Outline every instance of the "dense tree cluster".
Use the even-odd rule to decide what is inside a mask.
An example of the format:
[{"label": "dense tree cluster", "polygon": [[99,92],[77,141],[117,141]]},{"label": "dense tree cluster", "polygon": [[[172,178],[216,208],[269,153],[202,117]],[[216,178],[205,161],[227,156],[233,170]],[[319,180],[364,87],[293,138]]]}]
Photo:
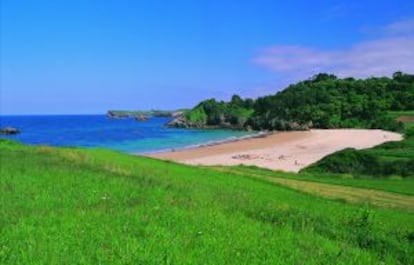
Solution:
[{"label": "dense tree cluster", "polygon": [[282,127],[290,122],[295,122],[302,124],[311,122],[313,127],[320,128],[342,128],[346,127],[379,128],[396,129],[398,125],[386,116],[386,110],[405,110],[414,109],[414,76],[396,72],[392,79],[384,77],[359,80],[352,78],[338,79],[335,75],[319,74],[311,79],[290,86],[276,95],[259,98],[256,102],[254,114],[252,118],[252,125],[258,129],[290,129]]},{"label": "dense tree cluster", "polygon": [[218,101],[214,99],[210,99],[203,101],[190,111],[186,113],[186,117],[188,121],[196,127],[210,126],[231,127],[242,128],[246,125],[248,120],[251,116],[253,112],[254,102],[252,99],[248,99],[244,100],[240,97],[238,95],[234,95],[230,102]]},{"label": "dense tree cluster", "polygon": [[261,97],[255,100],[249,99],[244,100],[235,94],[229,102],[218,101],[211,99],[201,102],[192,110],[187,113],[187,119],[199,125],[214,126],[230,125],[240,127],[252,127],[253,129],[288,130],[312,127],[317,128],[381,128],[393,130],[398,130],[400,126],[397,122],[387,116],[387,110],[414,110],[414,75],[405,74],[397,71],[392,78],[384,77],[375,77],[364,79],[345,78],[341,79],[331,74],[319,74],[308,80],[291,85],[284,90],[273,95]]}]

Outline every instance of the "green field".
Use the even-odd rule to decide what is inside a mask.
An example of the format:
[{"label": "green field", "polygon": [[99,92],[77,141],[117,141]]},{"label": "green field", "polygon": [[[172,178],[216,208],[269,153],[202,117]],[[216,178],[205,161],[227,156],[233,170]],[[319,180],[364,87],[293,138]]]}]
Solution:
[{"label": "green field", "polygon": [[[0,140],[0,264],[305,264],[414,264],[414,213],[410,205],[394,207],[378,204],[374,200],[349,201],[300,189],[313,179],[298,181],[303,185],[292,187],[290,182],[276,183],[264,178],[260,179],[248,173],[227,172],[211,169],[186,166],[104,150],[92,150],[27,146],[4,140]],[[412,201],[412,182],[405,179],[394,182],[379,179],[370,184],[358,185],[352,180],[342,179],[344,183],[361,188],[352,191],[363,191],[364,186],[381,190],[382,194],[402,196],[402,200]],[[329,187],[335,186],[338,191],[344,186],[332,182]],[[403,188],[403,183],[409,188]]]}]

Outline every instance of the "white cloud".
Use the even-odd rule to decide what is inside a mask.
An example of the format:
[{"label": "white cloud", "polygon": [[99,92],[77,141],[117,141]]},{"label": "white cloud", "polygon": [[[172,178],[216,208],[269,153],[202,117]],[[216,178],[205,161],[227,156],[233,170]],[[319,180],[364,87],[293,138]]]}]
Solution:
[{"label": "white cloud", "polygon": [[410,18],[412,19],[409,19],[398,21],[389,25],[385,27],[384,26],[384,30],[385,34],[396,35],[414,35],[414,18]]},{"label": "white cloud", "polygon": [[380,76],[389,76],[397,70],[410,73],[414,73],[414,20],[406,20],[391,24],[383,28],[388,34],[384,37],[373,40],[360,42],[345,49],[325,50],[302,46],[275,46],[269,47],[260,51],[257,57],[253,59],[254,63],[277,73],[300,78],[306,78],[320,72],[330,72],[342,77],[352,76],[357,77]]}]

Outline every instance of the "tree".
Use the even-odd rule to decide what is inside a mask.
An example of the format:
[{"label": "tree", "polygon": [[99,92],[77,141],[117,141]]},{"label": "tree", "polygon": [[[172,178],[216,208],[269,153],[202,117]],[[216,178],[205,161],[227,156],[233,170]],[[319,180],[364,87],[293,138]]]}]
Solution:
[{"label": "tree", "polygon": [[242,107],[243,105],[243,101],[240,96],[236,95],[233,95],[231,99],[230,104],[233,107]]}]

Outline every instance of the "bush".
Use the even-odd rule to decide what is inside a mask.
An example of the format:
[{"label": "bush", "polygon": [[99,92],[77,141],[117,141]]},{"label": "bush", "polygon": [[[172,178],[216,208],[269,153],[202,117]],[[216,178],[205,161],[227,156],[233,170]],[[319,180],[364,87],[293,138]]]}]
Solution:
[{"label": "bush", "polygon": [[316,173],[327,173],[325,172],[356,175],[370,175],[376,177],[398,176],[405,177],[410,177],[414,176],[414,159],[387,160],[383,159],[380,160],[377,156],[366,152],[348,148],[332,154],[326,157],[314,164],[302,170],[303,172]]},{"label": "bush", "polygon": [[379,168],[379,163],[378,159],[374,156],[369,154],[363,153],[351,148],[348,148],[341,151],[335,153],[328,156],[316,163],[305,169],[307,171],[320,173],[321,172],[343,173],[354,174],[369,174],[372,168]]},{"label": "bush", "polygon": [[406,129],[405,133],[405,137],[408,138],[406,139],[414,137],[414,127]]},{"label": "bush", "polygon": [[401,122],[397,121],[394,119],[390,117],[384,115],[380,115],[382,116],[378,117],[372,122],[371,127],[373,129],[382,129],[392,131],[403,131],[404,127],[404,124]]}]

